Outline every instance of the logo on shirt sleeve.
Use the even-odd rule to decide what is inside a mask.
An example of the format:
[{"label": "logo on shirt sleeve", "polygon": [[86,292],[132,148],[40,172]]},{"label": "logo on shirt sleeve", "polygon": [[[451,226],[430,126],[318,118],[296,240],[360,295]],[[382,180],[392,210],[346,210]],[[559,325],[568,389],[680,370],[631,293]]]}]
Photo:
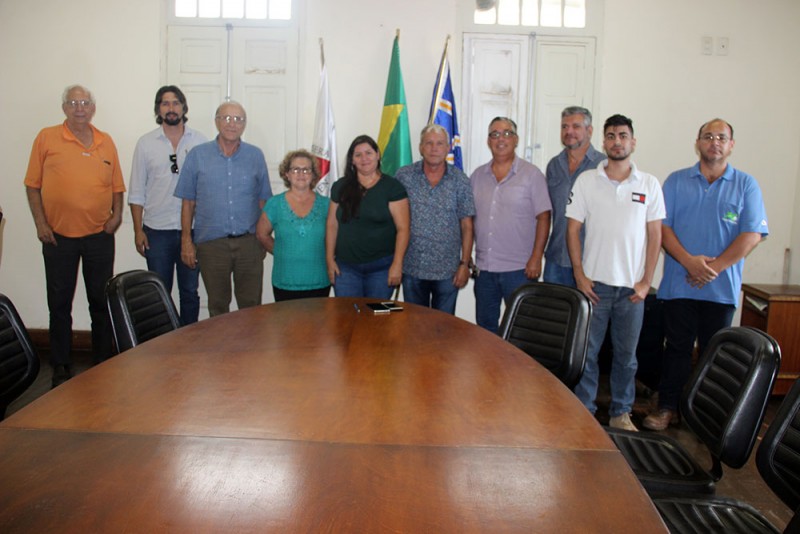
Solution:
[{"label": "logo on shirt sleeve", "polygon": [[646,195],[643,193],[639,193],[633,192],[632,195],[632,201],[638,203],[645,204],[646,200]]}]

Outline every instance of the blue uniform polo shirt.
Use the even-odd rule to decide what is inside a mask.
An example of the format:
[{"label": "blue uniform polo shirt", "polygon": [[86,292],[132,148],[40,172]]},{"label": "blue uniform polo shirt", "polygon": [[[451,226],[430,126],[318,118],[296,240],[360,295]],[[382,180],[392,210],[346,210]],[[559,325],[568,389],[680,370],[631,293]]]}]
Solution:
[{"label": "blue uniform polo shirt", "polygon": [[[673,172],[662,186],[668,216],[663,223],[672,229],[687,252],[693,255],[719,256],[742,232],[755,232],[766,238],[768,232],[767,217],[759,185],[753,177],[728,165],[724,174],[710,185],[703,175],[701,175],[699,162],[692,167]],[[658,292],[658,299],[677,299],[682,298],[708,301],[737,306],[742,282],[743,259],[722,272],[715,280],[699,289],[692,287],[686,280],[687,270],[667,253],[664,262],[664,273]]]}]

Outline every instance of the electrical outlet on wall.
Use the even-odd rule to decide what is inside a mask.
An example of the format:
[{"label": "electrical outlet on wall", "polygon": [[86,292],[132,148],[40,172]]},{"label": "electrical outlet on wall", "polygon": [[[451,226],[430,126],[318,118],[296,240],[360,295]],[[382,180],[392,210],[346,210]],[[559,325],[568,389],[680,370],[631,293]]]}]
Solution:
[{"label": "electrical outlet on wall", "polygon": [[717,42],[716,55],[728,55],[729,51],[730,42],[728,37],[718,37]]}]

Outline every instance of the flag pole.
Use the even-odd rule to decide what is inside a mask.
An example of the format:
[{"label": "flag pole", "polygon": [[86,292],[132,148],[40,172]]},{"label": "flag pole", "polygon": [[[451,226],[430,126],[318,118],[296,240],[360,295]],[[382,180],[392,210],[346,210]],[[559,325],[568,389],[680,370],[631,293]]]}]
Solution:
[{"label": "flag pole", "polygon": [[438,72],[434,104],[431,109],[429,118],[428,125],[433,124],[437,110],[438,101],[442,93],[445,81],[443,75],[445,63],[447,59],[447,53],[449,42],[451,36],[448,33],[446,40]]},{"label": "flag pole", "polygon": [[319,40],[320,52],[321,63],[321,67],[325,67],[324,47],[323,39],[320,36]]}]

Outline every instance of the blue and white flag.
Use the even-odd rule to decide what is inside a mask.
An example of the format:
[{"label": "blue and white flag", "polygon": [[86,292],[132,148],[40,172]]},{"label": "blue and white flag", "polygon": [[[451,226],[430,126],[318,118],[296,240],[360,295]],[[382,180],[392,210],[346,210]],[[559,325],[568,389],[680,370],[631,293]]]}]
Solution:
[{"label": "blue and white flag", "polygon": [[428,124],[439,124],[446,129],[450,137],[450,150],[447,158],[447,162],[463,170],[461,142],[457,119],[455,102],[453,93],[447,56],[447,43],[446,43],[434,88]]}]

